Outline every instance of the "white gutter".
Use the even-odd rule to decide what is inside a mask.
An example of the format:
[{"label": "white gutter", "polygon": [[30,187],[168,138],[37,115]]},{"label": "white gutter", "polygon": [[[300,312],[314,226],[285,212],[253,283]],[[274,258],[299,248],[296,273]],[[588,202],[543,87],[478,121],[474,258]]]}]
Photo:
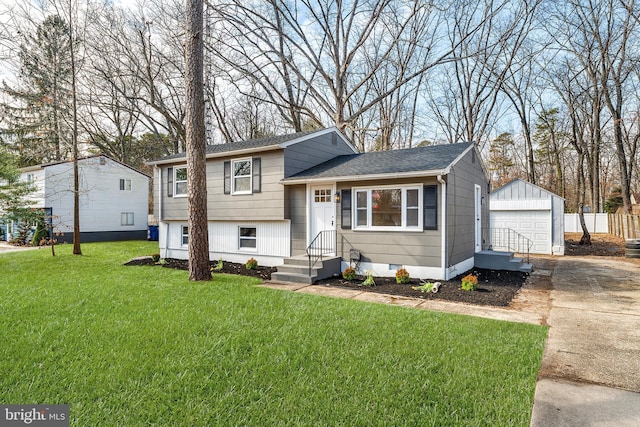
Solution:
[{"label": "white gutter", "polygon": [[437,178],[441,185],[442,194],[441,199],[441,215],[442,219],[441,238],[441,261],[443,276],[443,280],[447,280],[449,279],[447,270],[446,255],[447,232],[446,209],[447,202],[446,197],[446,181],[442,177],[442,175],[438,175]]},{"label": "white gutter", "polygon": [[340,176],[335,176],[318,178],[284,179],[280,182],[284,185],[295,185],[313,183],[313,184],[360,181],[369,180],[392,179],[411,178],[433,176],[438,176],[446,174],[446,170],[434,170],[430,171],[422,171],[398,172],[383,174],[358,175]]}]

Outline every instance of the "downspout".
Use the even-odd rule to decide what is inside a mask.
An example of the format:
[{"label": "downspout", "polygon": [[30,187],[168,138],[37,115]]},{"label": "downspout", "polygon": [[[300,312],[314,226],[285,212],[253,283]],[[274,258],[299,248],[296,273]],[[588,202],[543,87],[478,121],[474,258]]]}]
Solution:
[{"label": "downspout", "polygon": [[[157,193],[158,201],[158,214],[157,212],[158,220],[158,226],[159,228],[158,233],[160,230],[162,219],[162,199],[163,195],[162,190],[162,177],[161,170],[156,163],[154,166],[154,168],[157,173],[153,175],[158,177],[158,195]],[[167,252],[168,234],[168,228],[165,233],[165,240],[164,253],[161,253],[161,258],[166,258]]]},{"label": "downspout", "polygon": [[447,204],[446,189],[446,182],[441,175],[437,175],[437,179],[441,186],[442,195],[441,196],[441,216],[442,220],[441,237],[441,256],[442,274],[443,280],[448,280],[447,263],[446,257],[447,249],[446,251],[447,245],[447,225],[446,208]]}]

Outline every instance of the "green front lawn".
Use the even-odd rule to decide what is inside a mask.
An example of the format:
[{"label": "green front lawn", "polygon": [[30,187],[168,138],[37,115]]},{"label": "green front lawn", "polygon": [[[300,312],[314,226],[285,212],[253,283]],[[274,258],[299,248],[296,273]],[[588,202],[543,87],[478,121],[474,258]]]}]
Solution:
[{"label": "green front lawn", "polygon": [[125,267],[121,264],[132,257],[157,252],[157,245],[147,242],[83,244],[83,256],[71,256],[71,245],[59,246],[55,259],[47,249],[0,255],[0,403],[70,403],[72,425],[338,425],[529,425],[537,374],[547,329],[540,327],[258,288],[256,280],[238,276],[216,275],[211,283],[188,282],[187,272],[155,267]]}]

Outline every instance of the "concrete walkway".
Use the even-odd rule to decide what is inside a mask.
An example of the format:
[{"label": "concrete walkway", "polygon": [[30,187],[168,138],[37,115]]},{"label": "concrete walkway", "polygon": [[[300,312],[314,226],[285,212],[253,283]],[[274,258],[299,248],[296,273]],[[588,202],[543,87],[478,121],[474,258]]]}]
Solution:
[{"label": "concrete walkway", "polygon": [[0,254],[4,253],[21,251],[28,250],[38,249],[38,247],[30,246],[18,246],[12,245],[4,241],[0,241]]},{"label": "concrete walkway", "polygon": [[419,299],[382,295],[364,291],[334,288],[318,285],[297,285],[268,282],[263,285],[272,288],[410,307],[490,318],[501,320],[546,325],[550,327],[535,393],[531,427],[562,426],[640,426],[640,268],[636,265],[612,258],[534,257],[534,271],[510,306],[506,308],[474,306],[466,304],[434,300],[427,301]]}]

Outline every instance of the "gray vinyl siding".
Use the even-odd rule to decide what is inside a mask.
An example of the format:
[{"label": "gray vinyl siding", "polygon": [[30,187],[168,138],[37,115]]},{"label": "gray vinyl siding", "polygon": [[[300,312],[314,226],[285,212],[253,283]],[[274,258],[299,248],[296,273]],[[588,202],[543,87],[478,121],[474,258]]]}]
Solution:
[{"label": "gray vinyl siding", "polygon": [[451,266],[470,258],[474,256],[475,250],[475,184],[480,186],[484,202],[482,206],[482,228],[487,228],[489,224],[489,203],[487,179],[484,174],[477,152],[471,150],[452,168],[451,172],[447,177],[447,197],[449,201],[447,208],[447,247],[446,251],[448,260],[447,265]]},{"label": "gray vinyl siding", "polygon": [[187,197],[167,197],[167,187],[168,167],[174,168],[187,166],[183,161],[183,163],[175,164],[169,166],[162,166],[162,182],[161,186],[162,208],[162,220],[179,220],[186,221],[188,217],[187,206]]},{"label": "gray vinyl siding", "polygon": [[237,156],[221,158],[214,161],[209,161],[207,170],[208,206],[208,220],[284,220],[284,188],[280,182],[283,177],[283,156],[282,151],[269,151],[271,152],[256,153],[252,157],[261,157],[261,192],[243,195],[224,194],[224,161],[246,158],[251,156]]},{"label": "gray vinyl siding", "polygon": [[[348,261],[351,248],[360,250],[361,256],[361,261],[375,263],[409,265],[428,267],[441,267],[441,226],[442,222],[441,213],[441,193],[440,186],[435,177],[426,177],[400,180],[376,181],[361,181],[350,183],[338,183],[338,191],[355,187],[365,187],[372,188],[378,185],[409,185],[413,184],[428,185],[438,185],[438,230],[400,231],[358,230],[342,229],[340,205],[337,205],[337,254]],[[352,209],[356,205],[352,201]],[[352,191],[352,199],[355,197]]]},{"label": "gray vinyl siding", "polygon": [[[267,220],[284,220],[284,188],[280,182],[283,177],[284,164],[282,151],[270,151],[268,152],[258,152],[252,156],[234,156],[211,159],[207,161],[207,193],[208,221],[232,220],[236,221]],[[224,162],[249,157],[261,157],[261,192],[243,195],[224,194]],[[161,193],[162,200],[163,220],[187,220],[187,197],[167,197],[167,167],[183,167],[184,163],[162,167],[162,189]]]},{"label": "gray vinyl siding", "polygon": [[307,216],[306,185],[285,186],[285,192],[287,219],[291,219],[291,246],[292,256],[300,255],[305,253],[307,242],[306,236],[307,230]]},{"label": "gray vinyl siding", "polygon": [[297,173],[341,155],[355,154],[353,151],[336,133],[332,132],[317,136],[308,140],[297,143],[286,148],[285,153],[285,177],[289,177]]}]

